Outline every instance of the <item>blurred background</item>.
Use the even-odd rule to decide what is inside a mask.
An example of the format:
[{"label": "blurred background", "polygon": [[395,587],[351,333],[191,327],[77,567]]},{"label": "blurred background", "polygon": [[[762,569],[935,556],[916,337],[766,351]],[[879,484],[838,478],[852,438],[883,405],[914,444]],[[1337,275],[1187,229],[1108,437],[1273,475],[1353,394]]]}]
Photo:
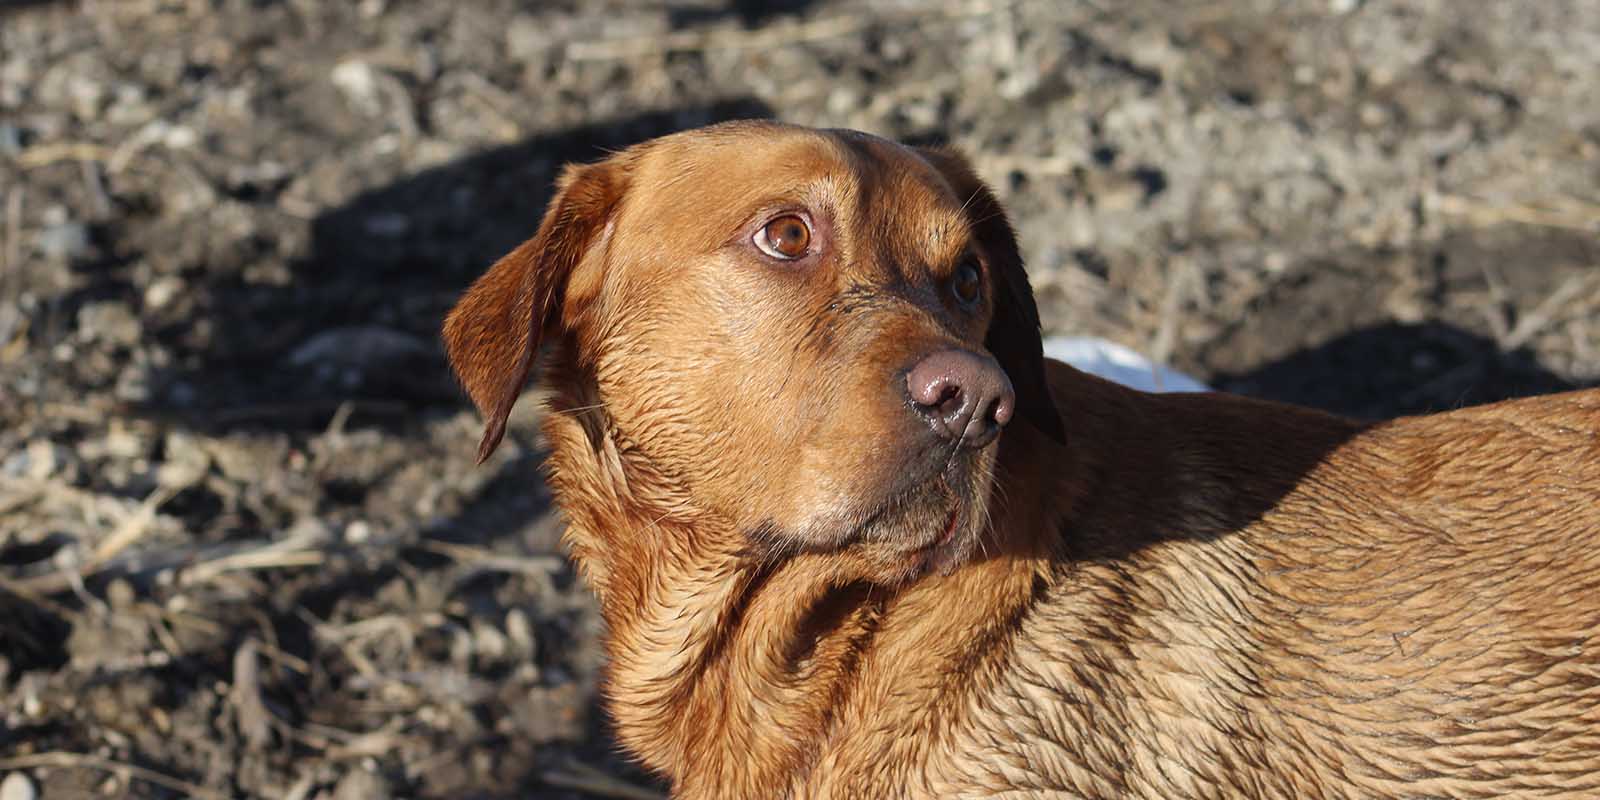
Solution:
[{"label": "blurred background", "polygon": [[0,763],[1,799],[103,797],[391,798],[656,797],[661,790],[618,754],[594,701],[600,622],[558,548],[560,525],[538,476],[537,403],[522,402],[507,444],[482,468],[472,464],[479,422],[450,379],[436,335],[441,316],[472,277],[534,231],[558,166],[676,129],[759,115],[964,147],[1013,212],[1048,333],[1097,335],[1173,364],[1221,388],[1377,419],[1595,383],[1600,366],[1600,0],[956,0],[910,1],[578,0],[0,0]]}]

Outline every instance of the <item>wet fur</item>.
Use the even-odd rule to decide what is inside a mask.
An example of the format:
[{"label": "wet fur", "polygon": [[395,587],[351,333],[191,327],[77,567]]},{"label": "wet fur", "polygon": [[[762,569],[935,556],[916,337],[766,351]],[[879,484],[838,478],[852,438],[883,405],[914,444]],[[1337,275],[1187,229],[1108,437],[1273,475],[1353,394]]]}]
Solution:
[{"label": "wet fur", "polygon": [[[1003,211],[955,154],[909,150],[855,135],[749,122],[677,135],[570,172],[540,232],[471,289],[445,326],[452,361],[489,421],[486,455],[541,348],[546,352],[548,474],[569,524],[567,541],[609,624],[606,702],[624,746],[671,781],[675,797],[1600,797],[1600,392],[1570,393],[1367,426],[1304,409],[1221,395],[1146,395],[1041,359],[1034,306]],[[722,232],[703,209],[706,230],[652,230],[652,196],[716,173],[723,161],[799,153],[801,168],[828,174],[840,208],[891,208],[838,214],[842,223],[871,228],[837,264],[837,285],[762,294],[767,277],[714,256],[741,303],[697,287],[699,307],[670,301],[684,285],[715,286],[691,264],[640,251],[641,242],[713,247]],[[862,448],[916,440],[891,398],[872,391],[919,348],[953,342],[994,353],[1017,385],[1021,412],[993,447],[946,467],[972,537],[937,563],[896,543],[923,533],[943,508],[923,456]],[[939,236],[902,241],[893,214],[944,216],[954,208],[967,218],[947,234],[983,249],[992,304],[972,320],[957,319],[930,300]],[[758,399],[722,398],[700,369],[754,370],[767,378],[727,387]],[[726,206],[760,195],[730,168],[730,185],[704,189]],[[802,476],[866,488],[818,495]],[[836,455],[837,477],[807,466],[809,454]],[[793,388],[791,380],[837,390],[837,401]]]}]

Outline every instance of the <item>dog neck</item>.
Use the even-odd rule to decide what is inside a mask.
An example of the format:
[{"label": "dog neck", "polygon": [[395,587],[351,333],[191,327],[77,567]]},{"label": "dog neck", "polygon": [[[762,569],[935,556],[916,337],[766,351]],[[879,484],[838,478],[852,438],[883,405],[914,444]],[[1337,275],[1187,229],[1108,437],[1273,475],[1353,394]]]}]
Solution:
[{"label": "dog neck", "polygon": [[[882,708],[930,710],[944,705],[937,697],[960,689],[948,677],[995,653],[994,633],[1030,601],[1051,558],[1046,543],[991,539],[1000,549],[948,576],[931,575],[902,588],[861,582],[848,554],[804,553],[769,562],[753,557],[744,534],[716,516],[699,511],[686,493],[621,441],[591,385],[554,397],[543,427],[551,451],[546,464],[568,524],[566,541],[581,572],[597,594],[608,629],[605,698],[622,742],[649,766],[672,778],[678,795],[758,796],[805,773],[827,756],[828,742],[793,732],[848,730],[863,722],[882,723]],[[1011,453],[1003,445],[1001,473],[1012,478],[992,524],[997,529],[1036,531],[1051,527],[1025,518],[1040,506],[1026,489],[1043,483],[1027,473],[1030,464],[1064,465],[1020,452],[1033,439],[1019,438]],[[895,700],[922,691],[930,702],[908,704]],[[927,720],[904,719],[904,729],[926,729]],[[579,388],[588,382],[563,379],[555,385]]]}]

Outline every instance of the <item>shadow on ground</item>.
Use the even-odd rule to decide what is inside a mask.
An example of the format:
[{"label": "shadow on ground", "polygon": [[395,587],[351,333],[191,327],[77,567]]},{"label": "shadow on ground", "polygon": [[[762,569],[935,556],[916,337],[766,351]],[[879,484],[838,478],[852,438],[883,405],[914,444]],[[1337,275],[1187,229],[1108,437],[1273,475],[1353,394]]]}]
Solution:
[{"label": "shadow on ground", "polygon": [[716,105],[643,114],[573,129],[482,152],[361,195],[313,221],[311,256],[292,266],[293,279],[282,286],[247,285],[233,278],[204,287],[218,313],[206,347],[185,369],[156,377],[152,413],[176,416],[186,426],[213,432],[234,429],[310,430],[324,425],[341,405],[351,408],[350,424],[395,430],[422,414],[459,409],[465,400],[449,373],[437,335],[442,318],[465,287],[499,257],[535,232],[559,169],[566,163],[596,160],[612,150],[677,130],[729,119],[770,116],[770,109],[754,100],[735,100]]},{"label": "shadow on ground", "polygon": [[1388,323],[1356,330],[1247,372],[1215,376],[1214,385],[1226,391],[1314,407],[1366,420],[1442,411],[1511,398],[1570,390],[1578,387],[1540,365],[1528,350],[1503,351],[1489,338],[1443,323],[1411,325]]}]

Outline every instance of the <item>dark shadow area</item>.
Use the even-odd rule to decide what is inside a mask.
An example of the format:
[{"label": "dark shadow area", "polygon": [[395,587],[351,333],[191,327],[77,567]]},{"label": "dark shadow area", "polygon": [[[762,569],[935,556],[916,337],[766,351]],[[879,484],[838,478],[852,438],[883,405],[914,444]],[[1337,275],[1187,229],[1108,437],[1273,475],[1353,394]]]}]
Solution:
[{"label": "dark shadow area", "polygon": [[814,4],[816,0],[727,0],[719,5],[702,8],[673,8],[668,11],[671,27],[675,30],[714,22],[735,15],[745,28],[754,28],[783,16],[798,16],[803,14]]},{"label": "dark shadow area", "polygon": [[341,405],[350,407],[350,424],[395,430],[421,414],[458,409],[466,403],[448,369],[438,337],[441,320],[463,289],[493,262],[535,232],[559,170],[565,163],[597,160],[611,150],[678,130],[730,119],[770,116],[770,110],[754,100],[736,100],[716,105],[643,114],[568,130],[480,153],[363,194],[313,221],[311,257],[292,265],[292,279],[281,286],[250,285],[230,275],[202,288],[215,310],[205,346],[182,369],[154,375],[147,412],[208,433],[236,429],[305,430],[321,428]]},{"label": "dark shadow area", "polygon": [[1214,376],[1213,383],[1219,390],[1303,405],[1364,419],[1381,419],[1440,411],[1512,398],[1570,390],[1578,387],[1546,369],[1525,349],[1502,351],[1492,339],[1443,323],[1410,325],[1387,323],[1350,332],[1247,372]]},{"label": "dark shadow area", "polygon": [[0,0],[0,17],[9,12],[53,4],[65,4],[64,0]]}]

